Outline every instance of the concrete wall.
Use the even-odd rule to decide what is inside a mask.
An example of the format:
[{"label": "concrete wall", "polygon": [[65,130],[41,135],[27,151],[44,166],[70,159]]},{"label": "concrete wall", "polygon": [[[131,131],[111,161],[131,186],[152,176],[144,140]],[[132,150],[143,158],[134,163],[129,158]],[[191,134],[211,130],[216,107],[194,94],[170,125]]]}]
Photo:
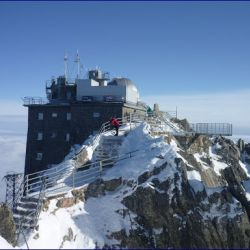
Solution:
[{"label": "concrete wall", "polygon": [[138,101],[138,92],[135,86],[127,85],[129,86],[116,85],[98,86],[98,83],[95,81],[90,79],[86,79],[84,80],[77,80],[77,100],[81,101],[82,100],[82,96],[91,96],[96,97],[96,100],[103,101],[103,97],[106,96],[114,96],[116,101],[123,101],[130,102],[136,104]]},{"label": "concrete wall", "polygon": [[125,101],[126,93],[126,87],[124,86],[94,86],[92,82],[94,81],[92,80],[80,80],[78,81],[77,82],[77,100],[82,100],[82,96],[90,96],[97,97],[97,100],[102,101],[104,96],[113,96],[118,97],[118,100],[122,101],[122,98],[123,96]]}]

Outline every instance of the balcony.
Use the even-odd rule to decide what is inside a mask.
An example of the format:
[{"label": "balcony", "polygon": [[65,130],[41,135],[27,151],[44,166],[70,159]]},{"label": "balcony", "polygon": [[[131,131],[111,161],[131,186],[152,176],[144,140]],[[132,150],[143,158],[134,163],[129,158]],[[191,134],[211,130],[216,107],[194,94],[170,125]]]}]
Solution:
[{"label": "balcony", "polygon": [[23,106],[36,105],[43,105],[48,103],[49,101],[48,102],[47,98],[39,97],[24,97],[23,99],[22,97],[23,102]]}]

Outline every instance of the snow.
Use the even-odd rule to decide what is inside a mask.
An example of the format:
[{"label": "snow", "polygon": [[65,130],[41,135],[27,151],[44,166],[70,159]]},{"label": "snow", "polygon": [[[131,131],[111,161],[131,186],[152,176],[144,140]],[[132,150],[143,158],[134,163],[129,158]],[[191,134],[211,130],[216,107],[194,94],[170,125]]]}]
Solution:
[{"label": "snow", "polygon": [[14,247],[8,243],[5,239],[0,236],[0,249],[14,249]]},{"label": "snow", "polygon": [[[115,165],[104,174],[104,179],[111,179],[118,178],[122,176],[125,179],[137,179],[137,177],[146,171],[150,171],[156,166],[158,162],[160,163],[172,160],[175,158],[176,154],[174,151],[172,146],[165,143],[163,137],[153,138],[149,135],[149,128],[148,124],[144,123],[130,132],[126,138],[121,146],[120,150],[120,154],[128,153],[126,152],[131,151],[139,150],[133,154],[135,156],[131,159],[126,159],[122,161]],[[157,156],[161,156],[158,159]],[[167,158],[164,157],[167,156]]]},{"label": "snow", "polygon": [[[96,247],[96,241],[99,247],[104,247],[104,243],[115,244],[120,243],[114,239],[110,239],[105,235],[125,229],[128,235],[132,225],[130,219],[134,219],[134,215],[130,212],[130,218],[128,215],[122,216],[118,211],[122,212],[125,208],[121,202],[124,190],[122,190],[119,194],[111,192],[104,196],[97,198],[89,198],[86,203],[80,202],[73,206],[68,208],[62,208],[58,209],[56,206],[57,199],[51,200],[48,212],[41,212],[39,220],[39,227],[38,231],[33,232],[28,241],[29,248],[34,249],[48,249],[69,248],[74,249],[83,248],[92,249]],[[64,241],[63,240],[68,233],[71,229],[73,233],[73,239]],[[35,235],[39,235],[38,239],[33,238]],[[20,247],[26,248],[25,243]]]},{"label": "snow", "polygon": [[217,175],[221,176],[221,175],[220,171],[226,168],[227,167],[229,166],[225,163],[220,161],[221,159],[221,157],[213,153],[212,147],[209,147],[209,155],[211,156],[211,160],[214,167],[214,171],[215,171]]},{"label": "snow", "polygon": [[246,193],[246,197],[249,202],[250,200],[250,180],[245,180],[247,181],[243,181],[243,186],[245,189]]},{"label": "snow", "polygon": [[197,162],[201,164],[200,166],[205,170],[209,169],[210,168],[207,164],[207,163],[201,160],[202,157],[206,157],[204,158],[208,157],[206,153],[204,152],[200,153],[202,154],[197,153],[193,154],[193,155]]},{"label": "snow", "polygon": [[250,166],[243,163],[244,162],[239,161],[239,163],[241,167],[245,172],[248,178],[249,176],[250,178]]},{"label": "snow", "polygon": [[187,176],[189,183],[195,192],[200,192],[204,190],[204,187],[201,181],[201,177],[199,172],[195,170],[191,170],[193,171],[187,171]]}]

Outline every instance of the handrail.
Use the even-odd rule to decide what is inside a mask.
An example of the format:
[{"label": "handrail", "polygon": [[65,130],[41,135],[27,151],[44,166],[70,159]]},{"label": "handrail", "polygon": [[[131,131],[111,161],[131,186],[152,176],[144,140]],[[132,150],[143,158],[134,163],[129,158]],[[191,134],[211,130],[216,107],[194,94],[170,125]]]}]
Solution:
[{"label": "handrail", "polygon": [[[74,176],[74,171],[81,169],[86,169],[82,171],[82,174],[85,175],[96,169],[99,169],[99,173],[103,172],[100,166],[104,167],[108,165],[110,165],[111,162],[114,163],[121,160],[129,158],[131,158],[133,153],[140,151],[138,150],[134,150],[117,156],[110,157],[100,161],[96,161],[92,163],[82,165],[81,167],[75,168],[67,173],[70,175],[66,176],[62,176],[61,174],[54,175],[56,176],[51,176],[47,175],[47,176],[42,175],[32,179],[26,179],[26,194],[29,195],[36,191],[37,187],[38,189],[40,185],[45,179],[46,185],[46,186],[50,186],[51,184],[56,186],[60,180],[64,177],[66,178],[71,175],[73,174]],[[77,172],[79,176],[80,174],[81,176],[81,172],[78,172]],[[50,178],[45,178],[48,177]]]},{"label": "handrail", "polygon": [[[18,225],[17,236],[17,242],[18,240],[21,232],[22,233],[24,234],[23,229],[24,231],[23,225],[28,222],[32,222],[33,220],[33,226],[36,227],[38,220],[39,215],[41,210],[42,205],[42,201],[43,201],[45,195],[46,185],[45,181],[43,181],[39,194],[38,199],[37,205],[35,210],[25,215],[22,215],[22,216],[19,221]],[[32,216],[35,215],[34,217]]]}]

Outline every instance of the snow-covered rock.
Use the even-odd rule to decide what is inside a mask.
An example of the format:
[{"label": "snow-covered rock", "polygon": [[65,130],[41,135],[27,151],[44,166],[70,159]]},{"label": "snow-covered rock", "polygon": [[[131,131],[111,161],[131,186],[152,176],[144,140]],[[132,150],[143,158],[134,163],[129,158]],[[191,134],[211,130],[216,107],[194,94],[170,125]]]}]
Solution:
[{"label": "snow-covered rock", "polygon": [[[171,137],[167,140],[163,136],[155,137],[150,136],[150,126],[145,123],[134,129],[125,137],[119,149],[120,154],[135,151],[133,157],[119,161],[111,168],[106,169],[100,178],[73,191],[47,200],[39,219],[39,227],[28,238],[29,248],[101,248],[105,247],[118,248],[167,248],[171,247],[178,248],[248,248],[250,240],[250,227],[249,222],[250,212],[249,199],[250,190],[249,180],[250,168],[245,162],[243,163],[236,145],[231,141],[222,137],[210,139],[205,136],[177,139]],[[19,246],[26,248],[24,242]]]}]

